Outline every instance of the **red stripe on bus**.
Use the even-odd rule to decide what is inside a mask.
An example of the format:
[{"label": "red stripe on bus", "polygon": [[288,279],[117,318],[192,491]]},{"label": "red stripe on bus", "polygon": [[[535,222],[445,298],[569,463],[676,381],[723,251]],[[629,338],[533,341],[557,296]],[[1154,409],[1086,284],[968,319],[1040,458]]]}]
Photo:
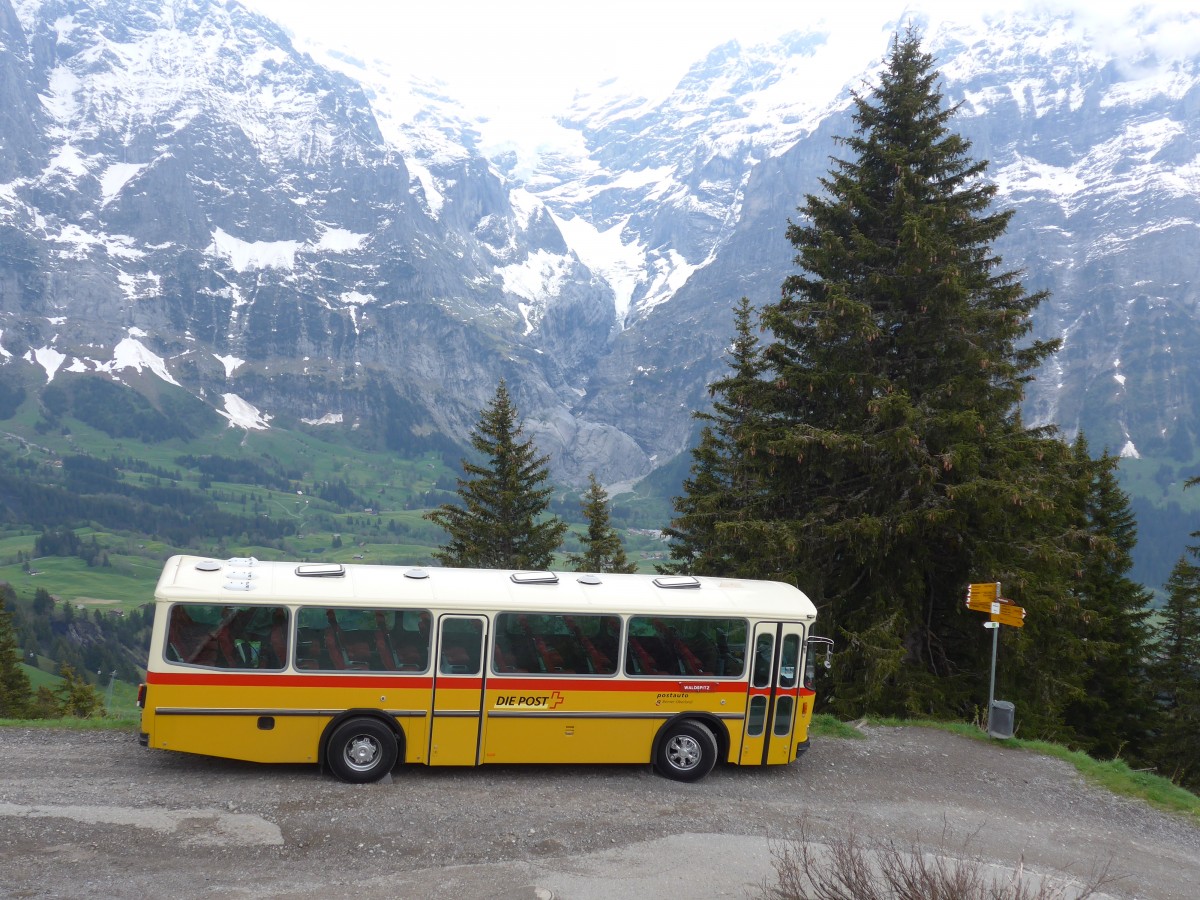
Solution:
[{"label": "red stripe on bus", "polygon": [[145,680],[150,684],[188,686],[286,687],[359,688],[403,688],[432,690],[432,678],[428,676],[404,677],[380,675],[360,676],[235,673],[149,672]]},{"label": "red stripe on bus", "polygon": [[[383,674],[361,675],[330,674],[324,675],[294,674],[266,674],[247,672],[148,672],[146,678],[148,684],[187,686],[364,688],[401,688],[431,690],[433,683],[431,676],[396,676]],[[486,683],[489,689],[499,691],[532,692],[551,690],[574,690],[606,692],[667,692],[697,694],[743,694],[747,691],[746,682],[718,682],[698,680],[628,680],[554,677],[520,678],[489,676]],[[481,678],[457,676],[439,676],[438,683],[444,689],[480,689]],[[812,694],[802,690],[801,695]]]},{"label": "red stripe on bus", "polygon": [[670,692],[696,694],[734,693],[740,695],[746,692],[746,682],[716,682],[690,679],[666,680],[629,680],[543,677],[535,678],[514,678],[502,676],[489,676],[487,683],[489,689],[501,690],[536,691],[548,688],[563,689],[630,692]]}]

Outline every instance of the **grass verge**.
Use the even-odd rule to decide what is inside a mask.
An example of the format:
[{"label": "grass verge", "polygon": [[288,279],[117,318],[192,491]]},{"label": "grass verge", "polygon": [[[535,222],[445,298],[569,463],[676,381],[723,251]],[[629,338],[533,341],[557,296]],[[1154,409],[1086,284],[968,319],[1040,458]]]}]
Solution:
[{"label": "grass verge", "polygon": [[0,718],[0,727],[15,727],[41,729],[62,728],[81,731],[136,731],[140,722],[140,717],[136,715],[117,715],[94,718],[75,718],[71,717],[40,719],[22,719]]},{"label": "grass verge", "polygon": [[810,737],[825,738],[829,737],[838,738],[862,739],[866,736],[851,724],[842,721],[829,714],[817,714],[813,716],[809,731]]}]

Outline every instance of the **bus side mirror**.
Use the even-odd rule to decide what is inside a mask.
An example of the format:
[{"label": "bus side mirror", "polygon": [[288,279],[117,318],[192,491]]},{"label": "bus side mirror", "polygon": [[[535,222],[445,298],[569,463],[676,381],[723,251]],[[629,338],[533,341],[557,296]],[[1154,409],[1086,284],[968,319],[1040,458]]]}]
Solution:
[{"label": "bus side mirror", "polygon": [[811,636],[806,642],[804,689],[811,691],[815,689],[815,674],[816,662],[815,655],[818,648],[824,645],[825,655],[823,665],[827,670],[831,668],[832,664],[831,658],[833,641],[829,638],[816,636]]}]

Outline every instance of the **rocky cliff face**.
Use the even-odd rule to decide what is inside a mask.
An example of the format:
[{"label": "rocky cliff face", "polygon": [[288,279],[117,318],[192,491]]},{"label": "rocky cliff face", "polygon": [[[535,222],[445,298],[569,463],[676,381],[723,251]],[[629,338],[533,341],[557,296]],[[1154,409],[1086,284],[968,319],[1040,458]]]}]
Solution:
[{"label": "rocky cliff face", "polygon": [[[0,340],[10,374],[32,365],[43,381],[89,373],[120,378],[128,358],[153,358],[161,377],[198,394],[241,425],[321,419],[385,430],[399,411],[372,394],[383,383],[402,401],[409,431],[464,435],[502,375],[511,378],[523,408],[549,421],[561,415],[612,326],[612,298],[571,253],[541,203],[518,204],[486,161],[465,149],[439,163],[436,182],[414,174],[399,151],[384,140],[367,98],[357,83],[298,54],[281,31],[232,2],[77,2],[58,0],[11,5],[0,0],[7,117],[0,166]],[[645,456],[627,439],[628,476],[646,468]],[[556,428],[566,441],[586,430]]]},{"label": "rocky cliff face", "polygon": [[[811,90],[825,67],[821,35],[793,35],[764,48],[718,47],[660,104],[600,93],[580,99],[562,121],[580,134],[583,153],[546,155],[533,170],[481,154],[470,120],[437,86],[391,78],[346,59],[319,66],[270,22],[224,0],[0,0],[0,375],[36,387],[52,380],[97,376],[141,383],[140,372],[201,398],[238,427],[363,428],[400,447],[434,432],[461,440],[503,376],[559,477],[580,483],[593,470],[608,484],[631,481],[686,448],[707,384],[721,373],[737,298],[772,299],[793,263],[783,231],[806,192],[817,191],[838,134],[849,133],[847,89]],[[1031,19],[1011,16],[978,30],[932,25],[927,36],[958,119],[1016,216],[1000,252],[1031,288],[1053,291],[1036,318],[1039,333],[1064,336],[1065,348],[1029,391],[1028,418],[1087,430],[1094,446],[1191,460],[1197,433],[1196,231],[1200,222],[1200,56],[1169,52],[1158,32],[1134,36],[1137,53],[1125,56],[1067,17]]]}]

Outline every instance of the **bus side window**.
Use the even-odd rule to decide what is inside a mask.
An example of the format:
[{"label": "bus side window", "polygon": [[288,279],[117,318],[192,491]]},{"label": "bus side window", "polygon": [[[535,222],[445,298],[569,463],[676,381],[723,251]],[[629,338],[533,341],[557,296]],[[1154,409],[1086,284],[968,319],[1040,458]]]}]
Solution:
[{"label": "bus side window", "polygon": [[441,621],[441,656],[438,671],[445,674],[480,674],[480,650],[483,634],[483,624],[481,620],[448,618]]},{"label": "bus side window", "polygon": [[678,675],[712,677],[739,677],[744,673],[747,624],[746,620],[675,616],[671,617],[633,617],[630,621],[626,673],[632,675]]},{"label": "bus side window", "polygon": [[297,617],[296,669],[330,671],[425,672],[428,667],[430,641],[429,632],[429,611],[408,609],[326,608],[307,607],[300,610]]},{"label": "bus side window", "polygon": [[245,606],[238,607],[209,604],[178,604],[171,610],[164,656],[168,661],[205,667],[230,669],[261,668],[283,669],[287,658],[287,609],[280,607]]}]

